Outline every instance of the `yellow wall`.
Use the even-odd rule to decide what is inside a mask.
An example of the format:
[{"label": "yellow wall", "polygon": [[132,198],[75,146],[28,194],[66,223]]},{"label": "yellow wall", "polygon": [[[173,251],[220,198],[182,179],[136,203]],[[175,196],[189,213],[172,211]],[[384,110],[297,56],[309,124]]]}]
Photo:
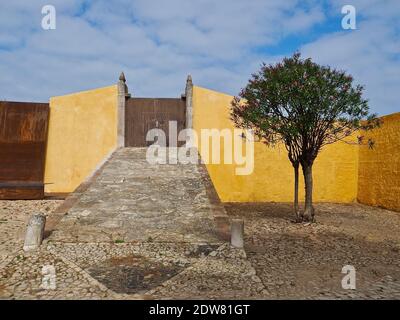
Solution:
[{"label": "yellow wall", "polygon": [[373,150],[367,147],[361,147],[360,150],[358,196],[358,201],[365,204],[384,207],[390,209],[400,211],[400,113],[396,113],[388,116],[382,117],[383,123],[381,127],[374,130],[364,135],[366,139],[372,138],[375,142]]},{"label": "yellow wall", "polygon": [[[255,142],[255,150],[254,171],[251,175],[245,176],[235,175],[235,165],[215,164],[206,165],[211,178],[221,200],[225,202],[241,202],[264,201],[288,202],[293,200],[293,169],[287,157],[287,152],[283,146],[269,148],[259,142]],[[357,194],[358,160],[358,146],[338,142],[325,148],[318,157],[314,166],[314,200],[330,202],[351,202],[356,200]],[[231,96],[195,86],[193,92],[193,126],[200,137],[201,128],[216,128],[220,129],[227,128],[234,129],[233,123],[229,119]],[[300,197],[303,197],[303,185],[301,180],[300,191]]]},{"label": "yellow wall", "polygon": [[[58,97],[50,98],[50,116],[45,171],[45,193],[64,193],[71,192],[84,181],[117,146],[117,98],[118,92],[117,85]],[[317,158],[314,167],[314,200],[325,202],[352,202],[356,200],[363,203],[400,211],[400,113],[383,117],[384,125],[368,134],[365,138],[374,138],[375,146],[373,150],[365,146],[351,145],[341,142],[325,147]],[[280,145],[269,149],[263,143],[255,142],[254,172],[250,175],[240,176],[235,174],[236,164],[206,164],[208,171],[220,198],[225,202],[240,202],[263,201],[289,202],[293,200],[293,171],[284,147]],[[200,128],[233,129],[233,124],[229,118],[231,96],[195,86],[193,90],[193,125],[200,138]],[[304,197],[302,180],[300,186],[300,198]]]},{"label": "yellow wall", "polygon": [[50,98],[50,115],[45,170],[45,193],[66,193],[72,191],[92,173],[101,162],[117,146],[117,85],[103,88],[56,97]]}]

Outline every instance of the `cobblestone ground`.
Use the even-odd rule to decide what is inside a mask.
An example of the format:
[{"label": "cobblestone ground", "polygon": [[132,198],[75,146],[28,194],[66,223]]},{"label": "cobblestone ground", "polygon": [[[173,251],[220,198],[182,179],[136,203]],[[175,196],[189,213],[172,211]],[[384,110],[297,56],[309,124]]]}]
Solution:
[{"label": "cobblestone ground", "polygon": [[[135,243],[113,242],[85,243],[65,243],[46,240],[39,252],[26,253],[19,249],[23,246],[20,234],[31,211],[41,211],[51,215],[51,210],[58,205],[59,201],[1,201],[0,240],[1,244],[0,299],[186,299],[190,298],[209,299],[386,299],[400,299],[400,217],[398,213],[357,205],[317,204],[317,224],[301,225],[291,223],[291,206],[286,204],[227,204],[226,209],[230,216],[245,219],[245,251],[231,248],[228,244],[139,242]],[[341,268],[347,264],[354,265],[357,273],[357,290],[342,290],[341,285]],[[41,287],[43,279],[42,268],[47,265],[53,265],[56,270],[56,290],[47,290]]]},{"label": "cobblestone ground", "polygon": [[[400,299],[400,213],[354,204],[349,205],[333,204],[316,204],[317,216],[317,224],[302,225],[291,223],[292,207],[288,204],[271,204],[227,204],[225,208],[231,217],[243,218],[245,222],[245,248],[249,261],[255,269],[265,288],[262,298],[339,299]],[[356,270],[356,290],[343,290],[340,282],[344,276],[341,272],[344,265],[353,265]]]},{"label": "cobblestone ground", "polygon": [[[252,296],[259,290],[260,281],[255,275],[255,271],[247,261],[243,250],[234,249],[227,245],[203,243],[191,243],[179,242],[175,243],[149,242],[124,243],[119,241],[92,243],[69,243],[45,240],[39,251],[26,253],[22,250],[25,227],[28,219],[32,212],[44,212],[48,216],[62,201],[0,201],[1,209],[0,239],[1,247],[0,289],[0,299],[131,299],[206,298],[216,298],[224,294],[228,298],[240,297],[244,295]],[[43,287],[44,276],[41,269],[46,266],[53,266],[56,271],[56,286],[54,290]]]},{"label": "cobblestone ground", "polygon": [[[93,181],[76,199],[61,220],[56,224],[38,252],[26,253],[17,249],[22,247],[21,241],[11,246],[16,251],[9,251],[2,264],[0,275],[0,296],[4,298],[57,299],[61,298],[92,299],[115,299],[217,297],[223,295],[227,298],[240,297],[244,295],[253,296],[262,289],[254,270],[245,258],[244,251],[231,248],[220,241],[214,221],[216,214],[220,217],[226,216],[224,209],[211,198],[200,165],[149,165],[145,159],[146,149],[119,149]],[[51,290],[44,288],[42,269],[48,266],[55,267],[56,288]],[[59,216],[61,211],[58,207],[54,216]]]},{"label": "cobblestone ground", "polygon": [[13,256],[17,252],[19,248],[22,248],[26,224],[31,214],[40,212],[49,215],[56,207],[63,202],[58,200],[28,201],[6,201],[0,200],[0,266],[1,268],[9,256]]},{"label": "cobblestone ground", "polygon": [[[60,215],[60,201],[0,201],[0,299],[247,299],[400,299],[400,213],[358,205],[316,204],[317,224],[292,224],[291,204],[225,204],[223,210],[232,218],[240,218],[245,220],[245,250],[235,249],[218,239],[213,229],[212,217],[220,208],[208,198],[206,184],[201,183],[197,167],[163,167],[159,176],[147,168],[141,158],[136,158],[132,166],[128,163],[133,150],[121,150],[116,161],[111,162],[88,188],[82,192],[62,220],[52,228],[53,232],[43,243],[39,251],[26,253],[22,249],[26,222],[33,212],[43,212],[50,218]],[[342,290],[342,268],[345,264],[354,266],[357,273],[356,290]],[[49,266],[55,269],[55,288],[46,287],[48,273],[44,272]]]}]

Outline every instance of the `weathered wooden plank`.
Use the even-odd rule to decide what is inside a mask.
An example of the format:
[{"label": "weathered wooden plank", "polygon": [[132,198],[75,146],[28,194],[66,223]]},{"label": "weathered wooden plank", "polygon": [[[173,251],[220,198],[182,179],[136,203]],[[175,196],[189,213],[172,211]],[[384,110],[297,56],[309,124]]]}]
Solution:
[{"label": "weathered wooden plank", "polygon": [[4,187],[0,187],[0,199],[15,200],[39,200],[44,198],[44,185],[42,184],[43,185],[32,187],[34,186],[24,186],[24,185]]},{"label": "weathered wooden plank", "polygon": [[5,102],[0,102],[0,199],[38,199],[44,197],[44,187],[43,183],[44,177],[45,152],[46,148],[48,120],[49,116],[49,105],[45,103]]},{"label": "weathered wooden plank", "polygon": [[49,112],[49,105],[45,103],[8,102],[0,102],[0,142],[16,142],[31,141],[35,142],[42,141],[46,141],[47,137],[47,127]]},{"label": "weathered wooden plank", "polygon": [[168,144],[169,126],[169,121],[177,121],[178,133],[185,128],[185,102],[183,99],[167,98],[129,98],[126,103],[125,128],[125,145],[129,147],[143,147],[147,146],[146,137],[148,131],[154,128],[158,128],[164,130]]},{"label": "weathered wooden plank", "polygon": [[22,142],[20,143],[0,143],[0,182],[15,181],[30,181],[43,182],[44,170],[45,146],[45,142]]}]

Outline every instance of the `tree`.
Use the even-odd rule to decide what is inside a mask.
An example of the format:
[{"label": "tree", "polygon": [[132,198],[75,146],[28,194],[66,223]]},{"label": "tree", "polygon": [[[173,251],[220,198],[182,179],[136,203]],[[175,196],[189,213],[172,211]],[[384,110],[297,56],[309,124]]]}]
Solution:
[{"label": "tree", "polygon": [[[315,215],[312,201],[313,185],[312,168],[316,158],[323,147],[341,140],[344,140],[358,130],[369,130],[380,124],[375,115],[369,113],[368,101],[362,97],[364,87],[354,84],[352,76],[328,66],[321,66],[308,59],[301,59],[300,53],[295,53],[291,58],[284,58],[282,62],[272,65],[263,64],[260,71],[252,75],[247,85],[232,102],[231,109],[231,118],[238,128],[252,128],[255,134],[267,145],[284,144],[288,152],[288,157],[294,169],[295,182],[294,193],[294,209],[297,221],[315,221]],[[305,188],[305,205],[304,212],[300,213],[298,203],[298,191],[299,165],[302,169]]]}]

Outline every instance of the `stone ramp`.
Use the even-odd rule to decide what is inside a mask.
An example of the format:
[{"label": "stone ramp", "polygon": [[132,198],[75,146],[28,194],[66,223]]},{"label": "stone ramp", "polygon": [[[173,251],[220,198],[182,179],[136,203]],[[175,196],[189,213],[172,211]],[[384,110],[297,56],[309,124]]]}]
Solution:
[{"label": "stone ramp", "polygon": [[79,197],[57,225],[49,237],[49,241],[75,242],[157,242],[221,243],[220,231],[216,229],[216,221],[221,226],[220,220],[224,222],[227,230],[227,217],[223,208],[216,200],[206,171],[202,165],[188,164],[149,164],[146,159],[146,148],[123,148],[117,150],[105,164],[86,190]]}]

